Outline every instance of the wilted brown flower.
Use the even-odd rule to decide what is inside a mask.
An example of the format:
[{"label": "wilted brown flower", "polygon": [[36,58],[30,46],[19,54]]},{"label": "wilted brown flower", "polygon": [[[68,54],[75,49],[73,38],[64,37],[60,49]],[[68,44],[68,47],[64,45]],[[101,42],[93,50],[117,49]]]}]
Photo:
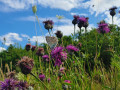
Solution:
[{"label": "wilted brown flower", "polygon": [[62,38],[63,34],[62,32],[58,30],[55,34],[58,38]]},{"label": "wilted brown flower", "polygon": [[36,55],[40,56],[44,55],[44,48],[38,48],[37,53],[36,51]]},{"label": "wilted brown flower", "polygon": [[26,56],[24,56],[19,62],[18,60],[18,64],[21,69],[22,73],[26,75],[30,73],[31,73],[31,71],[34,65],[33,61],[34,60]]},{"label": "wilted brown flower", "polygon": [[7,75],[8,78],[14,78],[15,77],[15,73],[17,72],[13,71],[10,71],[12,72],[8,72]]},{"label": "wilted brown flower", "polygon": [[31,44],[26,44],[25,48],[28,52],[31,48]]}]

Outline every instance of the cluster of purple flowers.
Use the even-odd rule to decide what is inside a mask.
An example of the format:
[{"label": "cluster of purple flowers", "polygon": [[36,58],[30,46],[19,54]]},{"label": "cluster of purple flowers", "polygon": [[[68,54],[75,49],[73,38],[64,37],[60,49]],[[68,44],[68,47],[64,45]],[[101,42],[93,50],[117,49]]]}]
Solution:
[{"label": "cluster of purple flowers", "polygon": [[12,79],[5,79],[5,81],[1,81],[0,84],[0,90],[24,90],[28,89],[29,85],[28,86],[27,82],[19,81]]},{"label": "cluster of purple flowers", "polygon": [[[56,65],[59,66],[63,63],[61,62],[64,62],[67,58],[67,54],[65,50],[64,52],[64,47],[59,46],[59,47],[54,48],[51,53],[52,58],[55,60],[55,67]],[[74,52],[79,51],[79,49],[72,45],[69,45],[65,48],[69,51],[67,52]]]},{"label": "cluster of purple flowers", "polygon": [[83,17],[81,17],[77,15],[72,16],[74,17],[73,21],[71,22],[75,25],[78,24],[78,27],[81,29],[83,27],[87,28],[88,26],[88,19],[90,18],[82,16]]},{"label": "cluster of purple flowers", "polygon": [[107,23],[104,22],[106,21],[101,21],[98,25],[98,29],[97,29],[99,33],[103,33],[102,34],[110,32],[110,30]]}]

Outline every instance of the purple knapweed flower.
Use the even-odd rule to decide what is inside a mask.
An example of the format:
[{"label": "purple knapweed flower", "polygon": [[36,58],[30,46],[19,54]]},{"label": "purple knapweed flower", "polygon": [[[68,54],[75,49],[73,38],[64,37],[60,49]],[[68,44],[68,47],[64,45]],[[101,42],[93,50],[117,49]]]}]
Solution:
[{"label": "purple knapweed flower", "polygon": [[34,51],[36,48],[36,46],[32,46],[31,50]]},{"label": "purple knapweed flower", "polygon": [[72,45],[69,45],[65,48],[70,52],[75,52],[79,51],[79,49]]},{"label": "purple knapweed flower", "polygon": [[44,54],[44,48],[38,48],[37,53],[36,51],[36,55],[41,56]]},{"label": "purple knapweed flower", "polygon": [[31,48],[31,44],[26,44],[25,48],[28,52]]},{"label": "purple knapweed flower", "polygon": [[72,16],[74,17],[73,21],[72,22],[73,25],[76,25],[78,22],[79,16],[77,15]]},{"label": "purple knapweed flower", "polygon": [[99,23],[98,25],[98,29],[97,29],[99,33],[103,33],[102,34],[110,32],[110,30],[107,23],[103,22],[104,23]]},{"label": "purple knapweed flower", "polygon": [[39,79],[42,81],[44,81],[45,77],[45,75],[43,74],[39,74]]},{"label": "purple knapweed flower", "polygon": [[19,82],[13,79],[4,79],[6,80],[2,82],[1,80],[0,83],[0,90],[15,90],[16,87],[17,89],[16,84]]},{"label": "purple knapweed flower", "polygon": [[22,73],[26,75],[30,73],[31,73],[31,71],[34,65],[33,61],[34,60],[26,56],[24,56],[19,62],[18,60],[18,65],[21,69]]},{"label": "purple knapweed flower", "polygon": [[48,62],[49,60],[49,56],[48,55],[44,55],[42,56],[43,60]]}]

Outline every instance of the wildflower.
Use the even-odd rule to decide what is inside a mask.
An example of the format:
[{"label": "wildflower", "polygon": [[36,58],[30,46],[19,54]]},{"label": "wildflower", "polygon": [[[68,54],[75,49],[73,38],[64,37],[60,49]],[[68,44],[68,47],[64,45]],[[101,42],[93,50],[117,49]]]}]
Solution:
[{"label": "wildflower", "polygon": [[57,37],[61,39],[63,35],[61,31],[58,31],[55,33]]},{"label": "wildflower", "polygon": [[41,81],[44,81],[45,77],[45,75],[43,74],[39,74],[39,77]]},{"label": "wildflower", "polygon": [[79,51],[79,49],[72,45],[69,45],[65,48],[70,52],[74,52]]},{"label": "wildflower", "polygon": [[67,53],[65,52],[60,52],[61,60],[61,61],[65,61],[67,58]]},{"label": "wildflower", "polygon": [[74,17],[73,21],[72,22],[73,25],[76,25],[78,22],[79,16],[77,15],[72,16]]},{"label": "wildflower", "polygon": [[90,18],[86,17],[86,21],[84,22],[83,27],[87,28],[89,24],[88,21],[88,19]]},{"label": "wildflower", "polygon": [[44,48],[38,48],[37,53],[36,51],[36,55],[41,56],[44,54]]},{"label": "wildflower", "polygon": [[63,51],[64,48],[60,46],[55,48],[54,48],[51,53],[52,57],[56,57],[59,53]]},{"label": "wildflower", "polygon": [[16,80],[12,79],[5,79],[5,81],[1,82],[0,83],[0,90],[14,90],[16,87],[17,82],[18,83]]},{"label": "wildflower", "polygon": [[62,66],[59,71],[61,72],[65,70],[64,66],[63,68]]},{"label": "wildflower", "polygon": [[26,44],[25,50],[26,49],[28,52],[31,48],[31,44]]},{"label": "wildflower", "polygon": [[49,56],[48,55],[44,55],[43,57],[42,55],[43,60],[48,62],[49,60]]},{"label": "wildflower", "polygon": [[51,81],[51,79],[49,78],[47,80],[49,84]]},{"label": "wildflower", "polygon": [[16,85],[19,89],[20,90],[24,90],[28,89],[29,85],[28,86],[27,82],[21,81]]},{"label": "wildflower", "polygon": [[66,80],[63,82],[67,83],[71,83],[70,80]]},{"label": "wildflower", "polygon": [[110,32],[110,30],[107,23],[103,22],[98,24],[98,29],[97,29],[99,33],[103,33],[102,34]]},{"label": "wildflower", "polygon": [[36,48],[36,46],[32,46],[31,50],[34,51]]},{"label": "wildflower", "polygon": [[87,23],[88,19],[84,17],[80,17],[78,20],[78,26],[80,29],[83,25],[84,26],[85,23]]},{"label": "wildflower", "polygon": [[47,29],[48,30],[53,28],[53,26],[54,22],[51,20],[45,20],[47,21],[43,21],[45,29]]},{"label": "wildflower", "polygon": [[63,51],[64,48],[60,46],[55,48],[54,48],[51,53],[53,59],[54,57],[55,61],[55,66],[58,65],[56,66],[60,66],[64,60],[65,61],[67,58],[67,53]]},{"label": "wildflower", "polygon": [[33,59],[29,58],[26,56],[24,56],[19,62],[18,60],[18,64],[21,69],[22,73],[26,75],[30,73],[31,73],[31,71],[34,65],[33,63]]},{"label": "wildflower", "polygon": [[110,14],[112,17],[116,14],[115,9],[117,9],[117,7],[115,6],[109,9],[110,10]]}]

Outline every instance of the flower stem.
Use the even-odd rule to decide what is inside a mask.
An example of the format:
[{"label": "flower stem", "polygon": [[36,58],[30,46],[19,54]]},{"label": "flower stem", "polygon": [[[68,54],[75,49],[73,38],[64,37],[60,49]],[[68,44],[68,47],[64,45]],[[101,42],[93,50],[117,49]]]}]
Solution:
[{"label": "flower stem", "polygon": [[49,90],[47,86],[39,79],[38,80],[38,76],[37,78],[33,73],[29,73],[33,76],[45,86],[47,90],[48,89]]}]

